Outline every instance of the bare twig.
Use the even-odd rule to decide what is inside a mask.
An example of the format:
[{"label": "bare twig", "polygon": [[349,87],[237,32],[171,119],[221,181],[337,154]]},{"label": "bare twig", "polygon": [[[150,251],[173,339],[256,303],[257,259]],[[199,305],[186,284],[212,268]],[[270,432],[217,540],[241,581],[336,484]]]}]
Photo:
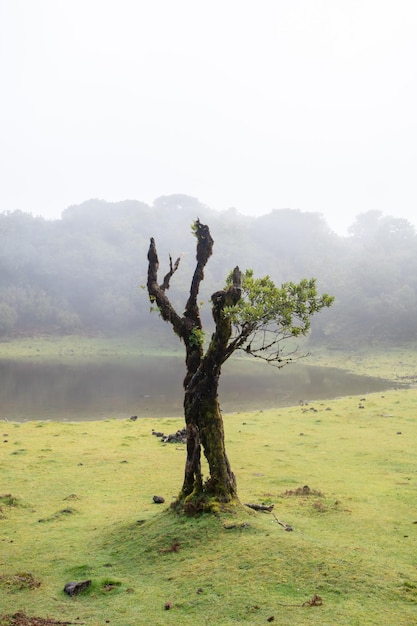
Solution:
[{"label": "bare twig", "polygon": [[165,275],[163,282],[160,286],[160,289],[163,291],[169,289],[170,284],[170,280],[172,276],[176,271],[178,269],[181,258],[181,256],[176,259],[175,264],[173,264],[171,255],[169,255],[170,268],[169,272]]},{"label": "bare twig", "polygon": [[276,522],[281,525],[284,529],[285,530],[289,532],[293,530],[293,528],[289,525],[279,520],[273,512],[272,514]]}]

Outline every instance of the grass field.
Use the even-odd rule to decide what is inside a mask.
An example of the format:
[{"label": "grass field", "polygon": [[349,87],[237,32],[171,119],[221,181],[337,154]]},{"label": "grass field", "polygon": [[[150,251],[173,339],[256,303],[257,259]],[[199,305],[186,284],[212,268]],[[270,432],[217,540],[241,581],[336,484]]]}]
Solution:
[{"label": "grass field", "polygon": [[[181,487],[185,452],[182,444],[163,444],[150,431],[174,432],[183,425],[179,419],[61,423],[51,422],[1,423],[0,456],[0,616],[23,611],[29,615],[92,626],[260,624],[271,622],[282,625],[359,625],[406,626],[417,623],[417,428],[417,388],[411,388],[268,411],[225,415],[226,443],[242,503],[274,505],[272,512],[256,512],[244,506],[233,515],[192,519],[175,516],[167,507]],[[413,353],[357,357],[350,365],[404,380],[413,376]],[[91,579],[91,587],[73,598],[62,592],[66,582]],[[335,355],[319,355],[320,363],[336,365]],[[164,496],[165,504],[154,504],[153,495]],[[277,520],[293,528],[288,533]],[[1,626],[14,623],[4,617]]]}]

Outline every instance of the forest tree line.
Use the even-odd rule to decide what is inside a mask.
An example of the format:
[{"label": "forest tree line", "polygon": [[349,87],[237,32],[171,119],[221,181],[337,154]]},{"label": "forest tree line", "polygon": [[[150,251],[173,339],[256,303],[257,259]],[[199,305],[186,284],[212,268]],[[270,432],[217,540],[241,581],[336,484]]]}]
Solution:
[{"label": "forest tree line", "polygon": [[405,219],[384,216],[380,211],[371,211],[357,216],[345,238],[333,232],[320,214],[287,209],[276,210],[258,218],[242,216],[233,209],[218,213],[188,195],[162,196],[150,206],[137,201],[110,203],[96,199],[66,209],[59,220],[49,220],[19,211],[0,214],[0,337],[7,338],[25,334],[98,332],[116,334],[132,330],[146,331],[155,326],[146,291],[140,287],[146,282],[147,258],[150,237],[155,237],[160,255],[161,275],[169,268],[169,253],[175,259],[181,254],[181,265],[172,283],[170,300],[180,308],[189,285],[195,257],[194,241],[190,234],[191,225],[197,217],[209,226],[215,242],[213,256],[207,268],[202,299],[208,301],[212,293],[223,287],[229,271],[238,264],[241,269],[252,268],[257,276],[269,275],[276,283],[316,277],[319,291],[335,295],[335,302],[331,309],[320,314],[313,322],[310,341],[343,347],[367,343],[400,343],[417,340],[417,236],[415,227]]}]

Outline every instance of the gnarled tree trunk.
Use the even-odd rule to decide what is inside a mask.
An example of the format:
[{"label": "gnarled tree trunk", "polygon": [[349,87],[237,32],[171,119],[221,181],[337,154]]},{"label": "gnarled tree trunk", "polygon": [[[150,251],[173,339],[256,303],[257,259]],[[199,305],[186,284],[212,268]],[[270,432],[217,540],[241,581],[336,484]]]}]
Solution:
[{"label": "gnarled tree trunk", "polygon": [[[157,277],[159,263],[154,240],[152,238],[148,254],[149,265],[148,272],[148,291],[151,301],[156,303],[163,318],[172,324],[174,331],[184,342],[186,350],[186,375],[184,381],[184,411],[187,435],[187,455],[183,485],[175,505],[190,513],[213,509],[220,504],[230,503],[237,498],[236,481],[226,454],[223,422],[218,399],[218,384],[222,365],[229,355],[228,343],[232,333],[231,321],[223,313],[224,308],[235,304],[241,297],[241,274],[238,267],[234,270],[233,285],[226,290],[217,292],[212,297],[212,311],[216,327],[205,355],[203,350],[202,327],[197,301],[200,284],[204,277],[204,268],[212,252],[213,242],[208,227],[203,225],[198,220],[195,224],[195,232],[197,239],[197,263],[190,289],[190,293],[183,316],[177,314],[166,295],[171,277],[178,267],[179,258],[174,265],[170,258],[170,270],[165,276],[162,284],[158,286]],[[201,455],[202,449],[208,463],[209,475],[204,481],[201,465]]]},{"label": "gnarled tree trunk", "polygon": [[[179,496],[179,502],[189,503],[190,512],[193,508],[205,508],[210,505],[211,500],[223,503],[231,502],[237,496],[236,481],[226,454],[224,438],[223,422],[217,395],[217,382],[210,381],[207,376],[203,376],[197,383],[185,391],[184,409],[187,432],[187,455],[183,486]],[[201,468],[201,447],[207,460],[209,471],[208,479],[204,483]]]}]

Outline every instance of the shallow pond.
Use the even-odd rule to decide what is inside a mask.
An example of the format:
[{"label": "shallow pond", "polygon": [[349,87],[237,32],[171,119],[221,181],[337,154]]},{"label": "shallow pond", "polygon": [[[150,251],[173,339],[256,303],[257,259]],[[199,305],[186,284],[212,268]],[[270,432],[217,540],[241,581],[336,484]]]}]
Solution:
[{"label": "shallow pond", "polygon": [[[22,362],[0,361],[0,420],[18,421],[29,420],[79,421],[112,418],[125,418],[134,415],[141,417],[182,416],[182,379],[186,370],[180,357],[141,357],[134,361],[126,359],[100,364],[89,362],[85,364],[55,361],[48,363],[32,360]],[[307,366],[300,363],[289,365],[281,370],[256,362],[236,359],[224,365],[219,396],[223,412],[251,411],[339,397],[386,390],[395,386],[389,381],[354,375],[338,369]]]}]

